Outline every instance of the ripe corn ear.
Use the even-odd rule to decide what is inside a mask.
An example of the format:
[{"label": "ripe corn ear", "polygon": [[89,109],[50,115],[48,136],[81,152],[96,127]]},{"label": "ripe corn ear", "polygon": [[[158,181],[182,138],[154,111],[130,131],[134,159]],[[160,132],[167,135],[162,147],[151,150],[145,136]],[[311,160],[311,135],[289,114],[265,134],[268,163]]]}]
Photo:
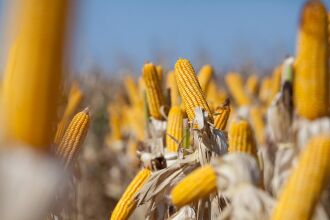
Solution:
[{"label": "ripe corn ear", "polygon": [[172,71],[168,73],[167,78],[167,87],[170,89],[171,103],[172,106],[175,106],[180,104],[180,100],[179,93],[176,81],[174,72]]},{"label": "ripe corn ear", "polygon": [[186,112],[190,121],[194,120],[195,116],[194,112],[196,107],[199,107],[203,109],[207,112],[209,116],[209,120],[213,122],[213,118],[212,118],[210,109],[206,101],[205,96],[201,88],[197,78],[194,70],[189,60],[183,59],[178,59],[175,65],[175,76],[178,87],[184,106]]},{"label": "ripe corn ear", "polygon": [[150,170],[146,168],[144,168],[137,174],[127,188],[119,201],[116,206],[113,212],[112,212],[110,220],[124,220],[128,219],[136,207],[136,202],[134,201],[134,197],[136,193],[140,190],[147,181],[151,174]]},{"label": "ripe corn ear", "polygon": [[202,90],[205,93],[203,94],[207,94],[209,84],[213,76],[213,71],[214,73],[213,67],[210,65],[204,65],[199,72],[198,76],[198,80]]},{"label": "ripe corn ear", "polygon": [[56,150],[56,154],[63,160],[66,166],[68,166],[71,162],[77,155],[84,140],[86,136],[88,129],[90,118],[89,111],[88,107],[82,111],[76,114],[73,118],[65,132],[60,144]]},{"label": "ripe corn ear", "polygon": [[214,169],[211,165],[206,165],[202,167],[195,170],[183,179],[172,189],[171,194],[171,198],[172,204],[178,207],[182,207],[183,206],[199,200],[206,197],[217,190],[216,182],[217,178],[216,173]]},{"label": "ripe corn ear", "polygon": [[217,129],[221,130],[225,130],[230,113],[230,106],[229,99],[227,99],[223,105],[217,109],[216,108],[214,119],[214,125]]},{"label": "ripe corn ear", "polygon": [[252,74],[248,77],[245,87],[245,89],[248,94],[252,96],[256,96],[258,92],[258,82],[259,84],[258,80],[259,80],[257,75],[253,74]]},{"label": "ripe corn ear", "polygon": [[257,151],[256,144],[254,138],[254,134],[248,122],[244,120],[240,120],[238,121],[233,121],[230,126],[229,131],[228,137],[229,145],[228,151],[231,153],[232,152],[241,152],[250,154],[253,156],[257,157]]},{"label": "ripe corn ear", "polygon": [[178,106],[172,106],[170,110],[168,117],[167,127],[166,134],[167,132],[166,139],[166,144],[168,151],[172,152],[176,152],[178,149],[178,144],[182,142],[183,134],[183,118],[184,116],[182,111],[180,107]]},{"label": "ripe corn ear", "polygon": [[144,80],[147,98],[148,106],[149,111],[151,116],[159,120],[163,119],[162,114],[161,116],[160,107],[165,104],[164,103],[164,99],[163,97],[160,83],[155,66],[151,63],[148,63],[144,65],[143,70],[143,80]]},{"label": "ripe corn ear", "polygon": [[250,114],[250,119],[251,123],[256,135],[256,138],[259,144],[264,144],[265,140],[265,136],[264,132],[265,126],[263,119],[263,115],[262,110],[260,107],[253,106],[255,107],[251,107],[249,114]]},{"label": "ripe corn ear", "polygon": [[275,208],[271,220],[289,219],[295,219],[304,220],[311,219],[324,189],[328,186],[330,173],[330,164],[329,160],[330,150],[330,136],[318,136],[311,139],[304,150],[299,157],[298,163],[292,172],[288,180],[284,185],[277,204]]},{"label": "ripe corn ear", "polygon": [[250,104],[251,102],[250,98],[247,95],[244,90],[243,83],[241,76],[237,73],[231,72],[226,75],[225,80],[228,88],[230,92],[234,98],[237,105],[241,106],[245,106]]},{"label": "ripe corn ear", "polygon": [[327,13],[325,8],[321,1],[308,1],[305,5],[301,13],[296,60],[295,66],[294,89],[294,103],[299,116],[312,120],[329,114],[328,110],[329,104],[329,85],[328,52],[328,48]]},{"label": "ripe corn ear", "polygon": [[5,81],[3,102],[5,116],[4,129],[6,138],[12,140],[22,142],[39,149],[48,149],[52,141],[56,124],[57,105],[62,77],[62,60],[64,52],[64,44],[67,26],[66,28],[70,1],[62,0],[53,1],[35,0],[21,0],[16,4],[20,6],[15,8],[17,13],[18,40],[19,42],[16,52],[14,65],[10,69],[11,73],[5,73]]}]

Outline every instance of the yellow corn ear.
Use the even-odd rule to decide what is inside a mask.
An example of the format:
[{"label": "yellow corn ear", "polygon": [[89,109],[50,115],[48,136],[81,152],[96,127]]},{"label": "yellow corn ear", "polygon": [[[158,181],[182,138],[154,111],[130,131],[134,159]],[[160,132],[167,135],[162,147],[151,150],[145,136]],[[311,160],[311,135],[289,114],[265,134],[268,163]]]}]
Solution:
[{"label": "yellow corn ear", "polygon": [[109,126],[111,134],[111,140],[115,141],[118,140],[122,139],[122,120],[123,118],[121,112],[122,110],[115,106],[110,105],[109,107],[108,105],[109,121]]},{"label": "yellow corn ear", "polygon": [[247,94],[246,94],[244,90],[243,83],[241,76],[237,73],[233,72],[231,72],[226,75],[225,79],[227,86],[237,105],[242,106],[250,105],[251,101]]},{"label": "yellow corn ear", "polygon": [[258,92],[258,82],[259,84],[258,80],[259,80],[257,75],[253,74],[250,74],[246,82],[245,89],[248,94],[252,96],[256,96]]},{"label": "yellow corn ear", "polygon": [[34,147],[41,149],[48,149],[51,144],[56,124],[57,105],[62,77],[62,60],[64,52],[64,44],[67,27],[66,28],[70,1],[64,0],[51,1],[37,0],[19,0],[16,5],[18,34],[18,45],[15,56],[15,62],[7,64],[14,66],[8,68],[11,72],[6,72],[4,78],[5,83],[3,96],[4,116],[4,130],[6,138],[12,140],[22,142]]},{"label": "yellow corn ear", "polygon": [[328,115],[329,87],[328,53],[328,47],[327,42],[328,38],[327,21],[327,13],[325,8],[321,1],[308,1],[304,6],[301,14],[299,31],[298,36],[297,51],[295,67],[294,88],[294,102],[298,115],[311,120],[317,118]]},{"label": "yellow corn ear", "polygon": [[279,66],[275,68],[271,79],[271,94],[269,98],[268,103],[271,103],[276,94],[280,91],[281,85],[282,79],[281,81],[282,73],[282,65],[279,65]]},{"label": "yellow corn ear", "polygon": [[180,100],[179,93],[176,81],[174,72],[172,71],[168,73],[167,78],[167,87],[170,89],[171,103],[172,106],[175,106],[180,104]]},{"label": "yellow corn ear", "polygon": [[249,123],[245,120],[241,120],[237,121],[233,121],[231,124],[229,129],[228,140],[229,143],[228,152],[240,152],[247,153],[256,157],[257,157],[257,149],[254,137],[254,134]]},{"label": "yellow corn ear", "polygon": [[64,161],[66,166],[68,166],[71,162],[77,155],[84,140],[86,136],[88,129],[90,118],[89,111],[88,107],[82,111],[78,113],[74,116],[65,132],[60,144],[56,150],[56,154]]},{"label": "yellow corn ear", "polygon": [[217,190],[217,178],[216,173],[214,169],[211,165],[205,165],[205,166],[198,168],[188,175],[177,184],[172,190],[170,194],[172,203],[174,205],[177,207],[181,207],[183,206],[199,200],[208,196]]},{"label": "yellow corn ear", "polygon": [[163,82],[163,67],[161,65],[157,65],[156,67],[157,75],[161,86],[162,88]]},{"label": "yellow corn ear", "polygon": [[208,87],[207,96],[207,101],[210,107],[212,112],[213,112],[212,109],[214,109],[214,110],[225,101],[228,96],[226,92],[224,90],[218,89],[216,84],[215,80],[211,80]]},{"label": "yellow corn ear", "polygon": [[260,144],[264,144],[265,142],[265,125],[264,123],[262,109],[259,107],[255,106],[250,108],[250,112],[249,113],[250,117],[250,121],[255,132],[257,141]]},{"label": "yellow corn ear", "polygon": [[311,139],[304,150],[299,157],[298,163],[292,172],[288,180],[284,185],[278,201],[272,215],[272,220],[289,219],[307,220],[312,218],[313,214],[321,196],[323,190],[328,186],[330,173],[330,164],[329,160],[330,150],[330,136],[324,136],[317,136]]},{"label": "yellow corn ear", "polygon": [[68,101],[62,118],[60,122],[58,123],[56,132],[54,140],[55,144],[60,144],[60,142],[68,125],[73,114],[74,114],[81,103],[83,98],[83,94],[78,85],[75,81],[71,87],[69,94]]},{"label": "yellow corn ear", "polygon": [[180,107],[178,106],[171,107],[168,117],[167,126],[167,128],[166,143],[168,151],[173,152],[177,152],[179,143],[181,143],[183,136],[183,118],[184,116],[182,111]]},{"label": "yellow corn ear", "polygon": [[124,81],[124,85],[130,102],[132,106],[138,106],[142,105],[142,99],[140,97],[137,85],[135,83],[133,78],[129,75],[130,76],[125,77]]},{"label": "yellow corn ear", "polygon": [[207,94],[209,84],[213,76],[214,71],[212,66],[207,64],[208,65],[204,65],[199,72],[198,76],[198,80],[202,90],[205,93],[203,94]]},{"label": "yellow corn ear", "polygon": [[134,200],[135,195],[143,186],[147,181],[151,174],[150,170],[146,168],[145,168],[138,172],[138,173],[134,178],[127,188],[117,204],[111,215],[111,216],[110,220],[124,220],[128,219],[136,207],[136,203]]},{"label": "yellow corn ear", "polygon": [[159,120],[163,119],[162,114],[161,116],[160,107],[165,104],[164,103],[164,99],[162,94],[160,82],[157,73],[155,66],[151,63],[146,63],[143,67],[143,78],[146,88],[146,92],[148,104],[149,111],[151,116]]},{"label": "yellow corn ear", "polygon": [[264,77],[262,80],[259,93],[259,99],[262,104],[268,105],[269,103],[270,97],[272,93],[271,78],[269,77]]},{"label": "yellow corn ear", "polygon": [[209,116],[209,120],[213,122],[213,120],[210,109],[206,101],[205,96],[203,92],[196,76],[193,68],[189,60],[185,59],[178,59],[175,65],[175,76],[179,91],[180,95],[181,95],[183,104],[184,104],[184,108],[187,114],[190,121],[194,120],[195,116],[194,112],[196,107],[199,107],[203,109],[207,112]]},{"label": "yellow corn ear", "polygon": [[230,106],[229,99],[227,99],[224,104],[220,107],[216,109],[214,119],[214,124],[215,128],[219,129],[220,130],[225,130],[230,113]]}]

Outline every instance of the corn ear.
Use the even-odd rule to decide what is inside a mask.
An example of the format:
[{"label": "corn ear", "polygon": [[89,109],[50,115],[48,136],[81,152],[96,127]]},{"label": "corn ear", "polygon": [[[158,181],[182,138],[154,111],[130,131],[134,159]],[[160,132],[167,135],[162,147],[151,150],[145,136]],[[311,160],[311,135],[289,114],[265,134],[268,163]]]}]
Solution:
[{"label": "corn ear", "polygon": [[217,190],[216,181],[217,183],[217,178],[216,173],[214,169],[211,165],[206,165],[202,167],[195,170],[179,182],[172,190],[170,194],[171,198],[172,204],[178,207],[182,207],[183,206],[199,200],[208,196]]},{"label": "corn ear", "polygon": [[298,163],[292,172],[288,180],[284,185],[278,201],[271,218],[272,220],[289,219],[295,219],[304,220],[311,219],[324,189],[328,186],[330,173],[330,164],[329,160],[330,150],[330,136],[316,136],[310,140],[306,147],[299,157]]},{"label": "corn ear", "polygon": [[18,42],[14,63],[7,63],[13,67],[7,67],[11,72],[5,73],[4,98],[3,96],[5,120],[4,125],[5,137],[10,140],[22,142],[39,149],[48,149],[52,141],[56,124],[57,105],[62,78],[62,60],[64,52],[64,43],[66,33],[69,7],[70,1],[62,0],[53,1],[35,0],[20,0],[16,12],[17,12]]},{"label": "corn ear", "polygon": [[110,220],[124,220],[128,219],[136,207],[136,202],[134,201],[134,197],[136,193],[140,190],[147,181],[151,174],[150,170],[146,168],[144,168],[137,174],[127,188],[117,204],[111,215],[111,216]]},{"label": "corn ear", "polygon": [[219,129],[220,130],[225,130],[230,113],[230,104],[229,99],[226,99],[226,100],[222,106],[216,109],[214,119],[214,124],[215,128]]},{"label": "corn ear", "polygon": [[164,99],[163,97],[160,83],[155,66],[151,63],[148,63],[144,65],[143,70],[143,78],[145,85],[147,100],[148,104],[148,108],[151,116],[159,120],[163,119],[163,115],[162,117],[160,110],[160,107],[164,105]]},{"label": "corn ear", "polygon": [[255,143],[253,130],[251,128],[249,123],[245,120],[241,120],[237,121],[233,121],[230,126],[229,131],[228,137],[229,145],[228,152],[232,153],[233,152],[240,152],[247,153],[253,156],[257,157],[257,152],[256,143]]},{"label": "corn ear", "polygon": [[182,141],[183,135],[183,113],[180,107],[178,106],[172,106],[170,110],[168,117],[167,127],[166,134],[167,132],[166,139],[166,143],[168,151],[173,152],[177,152],[179,143],[183,142]]},{"label": "corn ear", "polygon": [[167,87],[170,89],[171,103],[172,106],[175,106],[180,104],[180,100],[179,93],[176,81],[174,72],[172,71],[168,73],[167,78]]},{"label": "corn ear", "polygon": [[184,106],[186,112],[190,121],[193,121],[195,117],[195,113],[194,112],[196,107],[199,107],[203,109],[207,112],[209,116],[209,120],[213,122],[213,118],[212,118],[210,109],[206,101],[205,96],[201,88],[197,78],[194,70],[189,60],[183,59],[178,59],[175,65],[175,76],[178,87]]},{"label": "corn ear", "polygon": [[78,153],[83,142],[86,136],[90,120],[89,109],[87,108],[82,111],[76,114],[73,118],[65,132],[60,144],[56,150],[56,154],[64,161],[66,166],[68,166]]},{"label": "corn ear", "polygon": [[296,109],[298,115],[305,118],[312,120],[329,114],[328,110],[329,92],[329,85],[328,52],[328,46],[327,13],[325,8],[321,1],[308,1],[303,8],[301,15],[299,31],[298,35],[297,52],[295,63],[294,92],[294,102]]},{"label": "corn ear", "polygon": [[231,72],[226,75],[225,79],[227,86],[237,105],[241,106],[245,106],[250,104],[251,102],[250,98],[247,95],[244,90],[242,78],[241,77],[238,73]]},{"label": "corn ear", "polygon": [[208,65],[204,65],[199,72],[198,76],[198,80],[202,90],[205,93],[203,94],[207,94],[209,84],[213,76],[214,71],[212,66],[207,64]]},{"label": "corn ear", "polygon": [[248,77],[245,87],[245,89],[248,94],[252,96],[256,96],[258,92],[258,82],[259,84],[258,80],[259,80],[257,75],[253,74],[252,74]]},{"label": "corn ear", "polygon": [[263,118],[263,113],[261,108],[256,106],[252,107],[251,108],[249,114],[251,123],[256,135],[257,142],[260,144],[264,144],[265,140],[265,126]]}]

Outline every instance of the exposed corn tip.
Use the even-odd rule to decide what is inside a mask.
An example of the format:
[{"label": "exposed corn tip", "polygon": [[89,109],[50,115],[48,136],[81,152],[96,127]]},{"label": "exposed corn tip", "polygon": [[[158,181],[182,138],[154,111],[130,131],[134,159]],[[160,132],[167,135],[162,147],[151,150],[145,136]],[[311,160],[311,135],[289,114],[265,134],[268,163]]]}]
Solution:
[{"label": "exposed corn tip", "polygon": [[319,1],[308,1],[305,5],[302,11],[300,21],[300,26],[298,36],[297,53],[295,66],[294,89],[294,103],[299,116],[309,119],[313,119],[328,115],[329,87],[328,52],[328,47],[327,43],[328,39],[327,22],[327,14],[324,5]]},{"label": "exposed corn tip", "polygon": [[225,80],[229,90],[235,101],[237,105],[241,106],[245,106],[250,104],[251,102],[250,98],[248,96],[245,92],[244,90],[243,83],[241,76],[237,73],[231,72],[226,75]]},{"label": "exposed corn tip", "polygon": [[204,65],[200,70],[198,76],[198,80],[202,90],[205,93],[203,94],[207,94],[209,84],[213,76],[214,71],[212,66],[210,65]]},{"label": "exposed corn tip", "polygon": [[56,150],[56,154],[64,161],[66,166],[68,166],[78,153],[83,142],[86,136],[90,120],[89,109],[87,108],[82,111],[78,113],[74,116],[65,132],[60,144]]},{"label": "exposed corn tip", "polygon": [[178,105],[180,104],[180,100],[179,93],[176,81],[174,72],[172,71],[168,73],[167,78],[167,86],[170,90],[171,105],[174,106]]},{"label": "exposed corn tip", "polygon": [[260,144],[264,144],[265,140],[265,126],[263,118],[263,113],[261,108],[255,106],[250,108],[250,112],[249,113],[250,117],[250,121],[255,132],[257,141]]},{"label": "exposed corn tip", "polygon": [[20,0],[18,4],[16,20],[19,34],[15,57],[15,62],[9,62],[8,65],[14,65],[6,68],[12,72],[5,73],[3,98],[5,118],[4,128],[6,137],[8,139],[25,143],[28,145],[41,149],[48,149],[52,141],[56,124],[56,119],[58,99],[62,76],[62,60],[64,52],[64,42],[66,29],[69,1],[63,0],[54,1],[32,0]]},{"label": "exposed corn tip", "polygon": [[319,136],[311,139],[304,150],[299,157],[298,163],[292,172],[288,180],[284,185],[277,204],[274,210],[272,217],[273,220],[282,219],[296,219],[303,220],[311,219],[321,196],[322,192],[328,185],[330,173],[330,164],[329,160],[330,150],[330,136]]},{"label": "exposed corn tip", "polygon": [[229,143],[228,152],[240,152],[247,153],[256,157],[257,155],[257,150],[253,131],[251,128],[250,124],[245,120],[241,120],[237,121],[233,121],[230,126],[229,130],[228,139]]},{"label": "exposed corn tip", "polygon": [[230,104],[229,99],[227,99],[222,106],[216,109],[214,119],[214,124],[215,128],[219,129],[220,130],[225,130],[230,113]]},{"label": "exposed corn tip", "polygon": [[206,101],[205,96],[201,88],[197,78],[194,70],[189,60],[183,59],[178,59],[175,65],[175,76],[179,91],[182,98],[182,101],[189,120],[193,121],[195,117],[195,113],[194,112],[196,107],[199,107],[203,109],[208,113],[210,121],[214,121],[213,120],[210,109]]},{"label": "exposed corn tip", "polygon": [[160,83],[155,66],[151,63],[146,63],[143,67],[143,79],[146,87],[146,91],[148,106],[149,111],[151,116],[155,118],[160,120],[164,118],[163,117],[160,111],[160,107],[164,105],[164,99],[163,97]]},{"label": "exposed corn tip", "polygon": [[170,110],[168,117],[166,134],[166,143],[168,151],[173,152],[177,152],[179,143],[181,143],[183,136],[183,113],[180,107],[178,106],[172,106]]},{"label": "exposed corn tip", "polygon": [[179,182],[172,190],[170,194],[171,198],[172,204],[178,207],[182,207],[183,206],[199,200],[208,196],[217,190],[217,184],[216,186],[217,178],[216,173],[214,169],[211,165],[206,165],[202,167],[195,170]]},{"label": "exposed corn tip", "polygon": [[136,202],[134,201],[134,197],[135,195],[142,187],[147,181],[151,174],[150,170],[146,168],[145,168],[138,172],[138,173],[126,189],[124,193],[117,204],[111,215],[111,216],[110,220],[123,220],[128,219],[136,207]]},{"label": "exposed corn tip", "polygon": [[256,96],[258,92],[258,86],[259,80],[257,75],[253,74],[252,74],[248,77],[245,87],[245,89],[249,95],[254,96]]}]

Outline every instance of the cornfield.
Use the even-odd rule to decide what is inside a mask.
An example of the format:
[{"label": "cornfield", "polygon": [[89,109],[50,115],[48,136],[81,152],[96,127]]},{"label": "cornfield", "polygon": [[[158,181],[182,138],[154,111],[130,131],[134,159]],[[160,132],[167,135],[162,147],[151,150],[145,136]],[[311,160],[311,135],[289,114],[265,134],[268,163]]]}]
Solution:
[{"label": "cornfield", "polygon": [[140,65],[142,71],[138,74],[128,73],[115,79],[108,79],[96,71],[87,75],[69,75],[64,60],[68,51],[69,25],[74,13],[73,2],[65,0],[18,0],[13,9],[17,14],[14,19],[18,30],[12,37],[0,89],[1,146],[0,151],[0,219],[8,220],[35,219],[59,220],[74,219],[109,219],[114,220],[137,219],[208,219],[259,220],[330,219],[330,71],[329,67],[330,29],[330,14],[320,0],[308,0],[302,7],[298,28],[296,53],[277,64],[269,74],[243,73],[232,71],[220,75],[211,63],[206,63],[198,70],[190,59],[180,58],[170,67],[148,61]]}]

